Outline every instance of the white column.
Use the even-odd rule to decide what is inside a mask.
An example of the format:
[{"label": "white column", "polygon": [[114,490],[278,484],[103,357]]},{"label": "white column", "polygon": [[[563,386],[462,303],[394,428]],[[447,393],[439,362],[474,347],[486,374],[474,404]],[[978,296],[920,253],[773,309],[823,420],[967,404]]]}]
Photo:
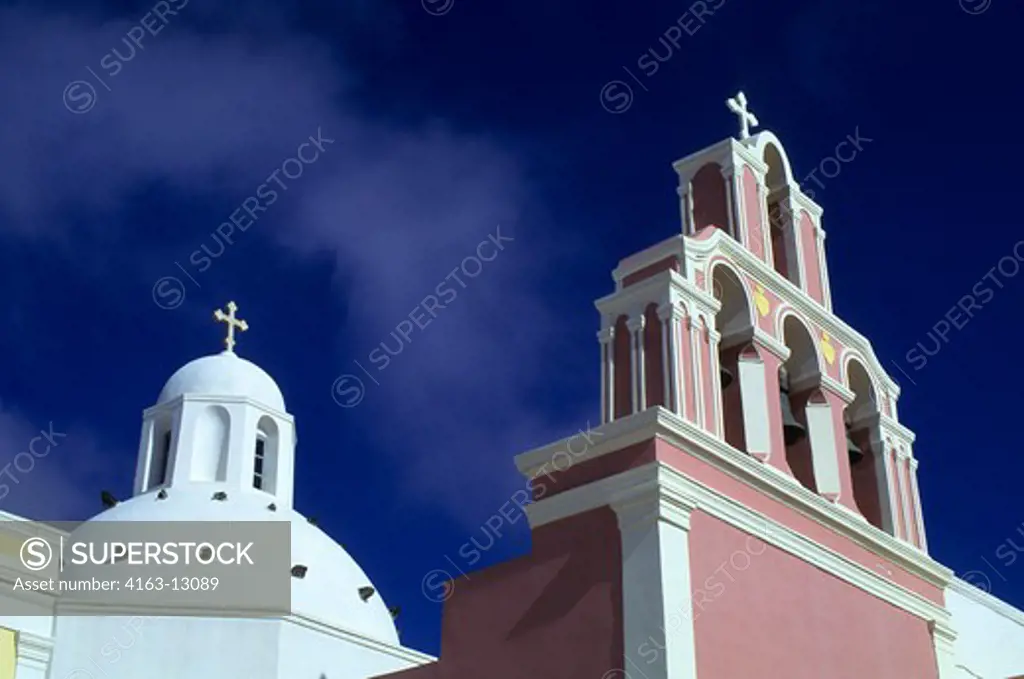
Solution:
[{"label": "white column", "polygon": [[954,629],[945,622],[930,621],[929,625],[937,662],[939,679],[960,679],[965,676],[957,667],[955,651],[955,642],[957,635]]},{"label": "white column", "polygon": [[817,240],[817,252],[819,267],[819,273],[823,299],[822,304],[827,310],[832,311],[828,271],[824,245],[825,237],[824,231],[818,225],[815,229]]},{"label": "white column", "polygon": [[601,354],[601,404],[602,420],[605,424],[614,420],[614,393],[615,389],[614,374],[614,326],[610,326],[598,332]]},{"label": "white column", "polygon": [[900,498],[905,530],[904,540],[909,543],[913,544],[913,527],[912,516],[910,506],[911,498],[907,490],[908,486],[904,462],[907,456],[906,450],[898,447],[896,457],[897,485],[898,483],[897,492]]},{"label": "white column", "polygon": [[646,410],[646,391],[644,345],[644,338],[645,316],[641,311],[640,314],[630,319],[627,323],[631,338],[632,392],[632,409],[634,413]]},{"label": "white column", "polygon": [[677,188],[677,193],[680,198],[680,203],[681,219],[683,227],[682,231],[686,235],[693,235],[695,228],[693,214],[692,185],[688,180],[684,189],[682,185]]},{"label": "white column", "polygon": [[923,513],[917,479],[918,460],[910,456],[910,492],[914,502],[916,523],[919,542],[919,547],[922,551],[927,552],[927,541],[925,535],[925,528],[923,518]]},{"label": "white column", "polygon": [[729,231],[738,242],[743,243],[743,236],[740,232],[740,221],[737,185],[737,178],[738,176],[734,167],[730,165],[722,168],[721,172],[726,184],[726,199],[727,205],[728,227]]},{"label": "white column", "polygon": [[719,346],[721,339],[721,333],[709,327],[709,358],[713,399],[713,403],[709,405],[715,409],[715,424],[717,428],[713,433],[720,437],[724,437],[724,410],[722,402],[721,385],[721,368],[719,352]]},{"label": "white column", "polygon": [[[659,307],[658,316],[660,321],[661,337],[662,390],[663,407],[670,410],[674,410],[673,391],[670,382],[672,378],[670,366],[671,340],[671,328],[670,324],[671,314],[671,307]],[[667,308],[669,313],[667,317],[662,313],[662,308]]]},{"label": "white column", "polygon": [[683,309],[677,305],[673,304],[667,307],[667,315],[662,319],[668,328],[669,346],[667,363],[669,379],[667,388],[670,394],[671,410],[682,418],[685,412],[682,388],[683,378],[680,361],[682,322],[684,318]]},{"label": "white column", "polygon": [[893,536],[897,536],[897,518],[894,510],[895,497],[892,493],[896,483],[892,477],[891,468],[887,458],[891,454],[887,449],[885,441],[877,432],[877,428],[873,427],[870,443],[871,451],[875,457],[874,461],[877,491],[879,499],[881,519],[882,524],[881,529]]},{"label": "white column", "polygon": [[761,176],[757,176],[757,193],[762,230],[762,238],[765,256],[765,261],[771,266],[773,266],[774,260],[774,255],[767,201],[768,194],[764,178]]},{"label": "white column", "polygon": [[706,407],[703,387],[705,378],[702,357],[703,335],[702,329],[704,324],[700,316],[690,315],[689,330],[691,334],[690,340],[693,382],[693,389],[695,401],[695,410],[696,424],[703,428],[705,422],[704,413]]},{"label": "white column", "polygon": [[696,679],[696,666],[688,536],[690,515],[694,507],[693,503],[659,486],[640,495],[612,504],[617,516],[622,543],[624,670],[627,676],[642,679]]},{"label": "white column", "polygon": [[741,353],[738,363],[738,377],[741,399],[745,442],[748,453],[765,461],[771,455],[771,439],[769,425],[769,405],[767,395],[765,364],[758,356],[744,357]]}]

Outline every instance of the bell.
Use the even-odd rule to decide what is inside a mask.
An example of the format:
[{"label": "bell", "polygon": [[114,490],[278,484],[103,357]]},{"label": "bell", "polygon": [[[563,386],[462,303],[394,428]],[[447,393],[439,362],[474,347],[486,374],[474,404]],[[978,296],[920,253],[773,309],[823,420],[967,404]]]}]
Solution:
[{"label": "bell", "polygon": [[850,435],[849,428],[850,430],[850,426],[847,422],[846,427],[847,434],[846,437],[849,459],[851,466],[855,465],[865,458],[864,452],[855,443]]},{"label": "bell", "polygon": [[720,369],[720,374],[721,388],[723,391],[729,387],[732,383],[734,381],[734,377],[731,371],[726,368],[723,365]]},{"label": "bell", "polygon": [[784,441],[787,446],[795,444],[803,438],[807,434],[805,428],[797,421],[793,415],[789,395],[789,390],[788,377],[784,371],[780,371],[780,403],[783,425]]}]

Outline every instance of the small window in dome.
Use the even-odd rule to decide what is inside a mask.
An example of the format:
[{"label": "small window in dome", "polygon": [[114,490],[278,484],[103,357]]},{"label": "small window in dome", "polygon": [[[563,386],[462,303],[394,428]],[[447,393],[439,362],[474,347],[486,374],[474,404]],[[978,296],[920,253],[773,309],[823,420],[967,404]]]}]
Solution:
[{"label": "small window in dome", "polygon": [[253,487],[257,489],[263,489],[264,482],[263,482],[266,440],[264,435],[260,432],[257,437],[255,451],[254,468]]}]

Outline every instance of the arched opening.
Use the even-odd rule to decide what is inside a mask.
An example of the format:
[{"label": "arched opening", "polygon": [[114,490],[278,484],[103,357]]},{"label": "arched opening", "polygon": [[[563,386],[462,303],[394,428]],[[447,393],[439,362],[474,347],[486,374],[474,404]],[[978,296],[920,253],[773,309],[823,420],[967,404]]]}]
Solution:
[{"label": "arched opening", "polygon": [[730,231],[728,202],[729,196],[726,181],[722,173],[721,167],[716,163],[711,163],[701,168],[691,179],[691,189],[694,231],[698,232],[705,227],[712,226],[718,228],[731,235],[737,237]]},{"label": "arched opening", "polygon": [[782,276],[799,286],[798,264],[794,218],[787,206],[786,200],[789,196],[789,187],[784,162],[780,152],[774,144],[768,144],[764,151],[763,160],[768,168],[766,179],[766,197],[772,244],[773,268]]},{"label": "arched opening", "polygon": [[876,393],[868,372],[859,360],[850,360],[847,369],[847,386],[856,396],[845,410],[844,417],[847,451],[850,461],[851,477],[855,502],[862,515],[874,526],[889,533],[893,532],[888,510],[889,503],[885,462],[878,443],[881,439],[878,432],[879,412]]},{"label": "arched opening", "polygon": [[780,391],[779,395],[787,462],[794,475],[801,484],[810,490],[818,492],[811,438],[808,434],[808,406],[812,397],[820,392],[820,372],[814,343],[808,330],[796,317],[791,315],[785,319],[783,326],[783,342],[790,350],[790,357],[780,366],[779,377]]},{"label": "arched opening", "polygon": [[650,407],[659,405],[665,406],[665,393],[662,346],[663,342],[662,326],[658,313],[658,304],[652,303],[645,308],[645,323],[643,332],[644,342],[645,386],[646,406]]},{"label": "arched opening", "polygon": [[253,488],[270,493],[276,493],[279,452],[279,432],[276,422],[268,416],[262,416],[258,422],[254,454]]},{"label": "arched opening", "polygon": [[[744,411],[744,390],[749,400],[752,393],[756,393],[756,379],[752,382],[745,373],[749,361],[761,362],[755,352],[753,356],[744,351],[750,344],[753,334],[751,307],[745,290],[739,278],[730,268],[720,265],[715,267],[712,276],[712,288],[714,296],[722,305],[716,316],[716,329],[721,335],[719,346],[719,374],[724,432],[725,441],[738,450],[749,452],[747,429],[753,425],[754,413]],[[760,388],[763,393],[763,373]]]},{"label": "arched opening", "polygon": [[153,430],[154,434],[150,442],[150,462],[146,490],[165,484],[168,480],[168,476],[172,446],[173,419],[169,416],[159,418],[155,421]]},{"label": "arched opening", "polygon": [[614,413],[616,419],[628,416],[632,413],[632,393],[631,338],[627,323],[627,316],[623,315],[616,320],[614,336]]}]

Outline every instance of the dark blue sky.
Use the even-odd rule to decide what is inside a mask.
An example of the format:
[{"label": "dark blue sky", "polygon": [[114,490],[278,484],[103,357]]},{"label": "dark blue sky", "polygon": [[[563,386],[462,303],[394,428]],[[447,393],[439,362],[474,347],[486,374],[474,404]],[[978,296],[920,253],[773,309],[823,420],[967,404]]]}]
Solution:
[{"label": "dark blue sky", "polygon": [[[918,370],[905,357],[945,314],[1023,238],[1017,198],[1024,144],[1016,126],[1024,107],[1019,87],[1021,6],[1009,0],[815,1],[763,3],[727,0],[700,26],[676,2],[433,3],[373,1],[223,3],[212,0],[168,1],[178,14],[145,18],[153,2],[34,2],[0,7],[0,150],[0,312],[6,332],[0,335],[0,464],[8,462],[48,423],[68,437],[13,485],[0,508],[48,519],[81,519],[99,510],[99,490],[129,495],[143,409],[153,403],[165,379],[185,361],[220,349],[211,311],[233,298],[252,328],[240,338],[239,351],[275,376],[298,423],[296,506],[349,548],[391,605],[401,605],[403,640],[436,653],[441,607],[422,594],[423,578],[435,569],[470,568],[458,550],[503,506],[521,485],[512,455],[586,427],[598,418],[597,317],[591,301],[611,291],[610,271],[619,259],[680,230],[672,161],[737,132],[723,101],[742,87],[762,124],[780,137],[800,178],[857,130],[872,141],[815,195],[823,206],[835,312],[868,337],[901,386],[900,419],[919,435],[915,447],[932,554],[1024,607],[1024,562],[1005,565],[1007,538],[1024,545],[1019,480],[1024,470],[1016,429],[1024,369],[1016,346],[1024,279],[1008,263],[992,298]],[[370,354],[447,276],[501,225],[505,248],[400,350],[355,408],[339,408],[331,394],[336,378],[371,365]],[[309,136],[331,139],[245,231],[208,264],[192,255],[204,245],[219,253],[212,235]],[[520,555],[530,548],[525,520],[517,520],[474,567]],[[679,19],[692,31],[650,77],[636,63],[649,48],[668,54],[659,40]],[[601,88],[618,78],[631,82],[635,95],[628,109],[613,116],[602,107]],[[123,40],[143,23],[151,27],[133,54]]]}]

